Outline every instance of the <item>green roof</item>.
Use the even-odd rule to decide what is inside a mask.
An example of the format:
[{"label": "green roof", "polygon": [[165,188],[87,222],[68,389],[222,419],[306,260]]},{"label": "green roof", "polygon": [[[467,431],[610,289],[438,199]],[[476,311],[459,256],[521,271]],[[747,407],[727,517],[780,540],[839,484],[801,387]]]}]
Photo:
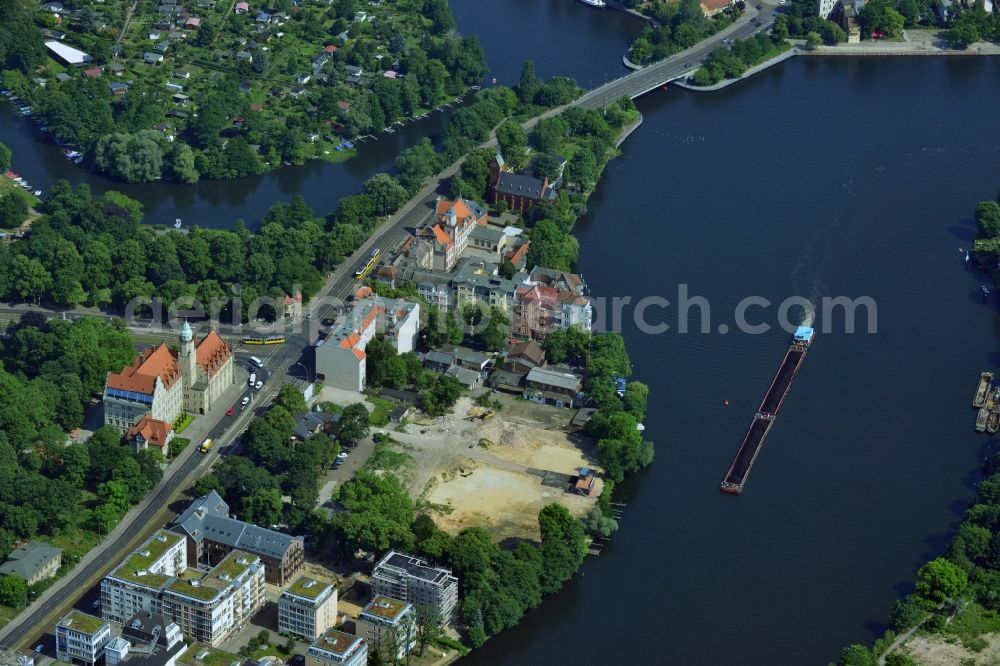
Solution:
[{"label": "green roof", "polygon": [[333,586],[329,583],[327,583],[305,576],[300,576],[285,592],[308,599],[314,600],[322,594],[326,590]]},{"label": "green roof", "polygon": [[391,622],[395,622],[410,604],[402,601],[383,596],[376,596],[363,610],[362,614],[367,614],[387,620]]},{"label": "green roof", "polygon": [[207,601],[214,599],[236,579],[249,569],[258,558],[243,551],[235,550],[230,553],[207,574],[191,573],[170,583],[168,589],[174,592]]},{"label": "green roof", "polygon": [[73,610],[61,620],[58,624],[89,635],[97,633],[104,625],[108,624],[105,620],[82,612],[78,610]]},{"label": "green roof", "polygon": [[[240,662],[241,658],[238,655],[214,648],[201,643],[195,643],[178,659],[178,663],[194,666],[230,666],[235,662]],[[203,655],[201,659],[195,658],[199,655]]]},{"label": "green roof", "polygon": [[[149,567],[162,557],[166,550],[178,542],[184,539],[183,535],[161,529],[131,554],[111,575],[117,578],[154,587],[161,587],[169,580],[169,576],[148,573]],[[146,575],[138,576],[137,571],[147,571]]]}]

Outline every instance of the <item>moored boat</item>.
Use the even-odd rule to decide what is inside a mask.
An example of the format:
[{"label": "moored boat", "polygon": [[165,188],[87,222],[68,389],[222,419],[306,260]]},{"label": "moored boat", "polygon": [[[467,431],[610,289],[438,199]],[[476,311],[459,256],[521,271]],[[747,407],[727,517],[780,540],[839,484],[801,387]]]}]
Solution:
[{"label": "moored boat", "polygon": [[989,394],[993,377],[993,373],[989,372],[982,372],[978,386],[973,401],[972,406],[977,408],[985,406],[987,398]]},{"label": "moored boat", "polygon": [[1000,428],[1000,411],[990,411],[987,421],[986,430],[989,434],[996,434]]},{"label": "moored boat", "polygon": [[989,415],[989,411],[984,407],[978,411],[975,427],[976,431],[981,432],[985,431],[987,422]]},{"label": "moored boat", "polygon": [[579,1],[590,6],[598,8],[602,8],[606,6],[605,0],[581,0]]}]

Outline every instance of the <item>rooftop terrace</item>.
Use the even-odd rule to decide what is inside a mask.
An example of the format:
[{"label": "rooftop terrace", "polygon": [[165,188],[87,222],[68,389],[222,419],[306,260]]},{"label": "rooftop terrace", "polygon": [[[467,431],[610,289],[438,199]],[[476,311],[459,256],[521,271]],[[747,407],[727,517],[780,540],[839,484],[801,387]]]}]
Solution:
[{"label": "rooftop terrace", "polygon": [[393,622],[399,618],[410,604],[402,601],[383,596],[376,596],[363,610],[363,615],[366,614],[381,618]]},{"label": "rooftop terrace", "polygon": [[300,576],[286,591],[287,593],[311,600],[315,600],[325,591],[331,587],[331,584],[313,579],[306,576]]},{"label": "rooftop terrace", "polygon": [[73,610],[61,619],[59,625],[90,635],[97,633],[107,622],[102,619],[82,612],[78,610]]},{"label": "rooftop terrace", "polygon": [[[116,578],[153,587],[161,587],[166,584],[170,577],[162,574],[149,573],[149,568],[155,564],[169,548],[184,539],[183,535],[161,529],[132,553],[111,575]],[[145,572],[142,576],[137,572]]]}]

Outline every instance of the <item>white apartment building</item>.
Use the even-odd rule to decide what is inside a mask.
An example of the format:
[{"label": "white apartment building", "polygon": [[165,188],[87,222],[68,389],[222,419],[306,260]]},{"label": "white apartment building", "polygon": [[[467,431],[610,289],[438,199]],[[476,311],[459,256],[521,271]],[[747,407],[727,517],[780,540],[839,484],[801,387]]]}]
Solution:
[{"label": "white apartment building", "polygon": [[305,666],[367,666],[368,644],[363,638],[335,630],[330,630],[311,645],[305,656]]},{"label": "white apartment building", "polygon": [[390,551],[375,565],[370,581],[373,595],[380,595],[407,602],[416,606],[429,606],[437,609],[440,615],[442,626],[449,624],[458,601],[458,579],[446,568],[433,566],[424,560],[410,555]]},{"label": "white apartment building", "polygon": [[104,619],[122,624],[141,612],[162,613],[161,593],[164,586],[174,577],[182,575],[187,569],[186,546],[184,536],[161,529],[138,548],[101,582],[101,614]]},{"label": "white apartment building", "polygon": [[56,624],[56,655],[58,660],[69,663],[80,661],[93,664],[103,657],[105,648],[111,639],[111,626],[109,622],[74,609]]},{"label": "white apartment building", "polygon": [[264,566],[260,557],[235,549],[209,571],[196,571],[187,567],[186,544],[184,535],[160,529],[101,582],[101,610],[103,619],[123,624],[134,616],[143,612],[161,614],[168,620],[176,623],[191,640],[216,645],[244,626],[264,604]]},{"label": "white apartment building", "polygon": [[174,578],[163,591],[162,598],[163,614],[178,624],[185,635],[196,641],[217,646],[234,632],[244,628],[253,615],[263,607],[265,578],[263,563],[259,557],[235,549],[208,573],[198,577]]},{"label": "white apartment building", "polygon": [[337,591],[333,585],[304,576],[298,579],[286,590],[281,593],[278,604],[278,633],[294,635],[312,642],[318,639],[335,624],[337,612]]},{"label": "white apartment building", "polygon": [[341,320],[316,349],[316,377],[324,379],[325,384],[351,391],[363,391],[366,385],[366,364],[365,347],[376,335],[380,335],[393,346],[398,355],[415,350],[419,328],[419,304],[398,299],[390,299],[371,295],[355,302],[353,310]]}]

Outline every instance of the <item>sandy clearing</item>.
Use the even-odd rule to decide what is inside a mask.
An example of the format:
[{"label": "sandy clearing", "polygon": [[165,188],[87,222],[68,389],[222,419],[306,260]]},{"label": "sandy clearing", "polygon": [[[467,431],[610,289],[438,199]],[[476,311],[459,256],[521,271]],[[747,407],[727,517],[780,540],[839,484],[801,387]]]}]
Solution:
[{"label": "sandy clearing", "polygon": [[989,642],[988,647],[978,653],[968,650],[960,643],[948,643],[939,634],[920,634],[913,637],[904,644],[902,652],[909,654],[921,666],[955,666],[959,664],[970,666],[992,666],[1000,664],[1000,634],[987,634],[982,637]]}]

